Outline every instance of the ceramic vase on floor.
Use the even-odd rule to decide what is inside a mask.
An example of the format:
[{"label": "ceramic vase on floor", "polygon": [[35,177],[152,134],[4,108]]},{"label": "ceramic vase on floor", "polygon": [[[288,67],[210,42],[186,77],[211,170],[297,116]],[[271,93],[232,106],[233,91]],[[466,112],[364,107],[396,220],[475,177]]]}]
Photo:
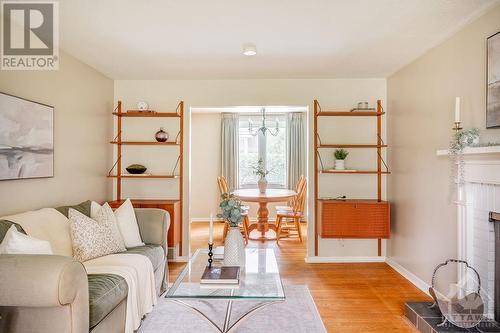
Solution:
[{"label": "ceramic vase on floor", "polygon": [[268,183],[266,178],[264,177],[262,178],[260,178],[258,182],[258,186],[260,193],[265,193],[267,188]]},{"label": "ceramic vase on floor", "polygon": [[231,227],[226,237],[224,247],[224,266],[236,266],[245,267],[245,247],[243,237],[240,231],[239,227]]}]

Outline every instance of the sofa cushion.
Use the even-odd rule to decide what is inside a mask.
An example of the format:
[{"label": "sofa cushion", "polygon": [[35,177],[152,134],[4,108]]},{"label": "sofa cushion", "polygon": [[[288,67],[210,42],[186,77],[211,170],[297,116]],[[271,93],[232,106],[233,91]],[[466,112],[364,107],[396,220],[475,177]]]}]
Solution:
[{"label": "sofa cushion", "polygon": [[[106,210],[101,210],[95,220],[73,209],[69,209],[70,228],[73,250],[73,257],[83,262],[92,259],[108,255],[125,251],[125,247],[122,240],[116,223],[108,218],[109,216]],[[114,215],[109,207],[109,214]]]},{"label": "sofa cushion", "polygon": [[28,211],[13,215],[0,217],[0,219],[11,221],[17,223],[22,226],[27,235],[41,240],[45,240],[50,242],[52,250],[55,255],[72,256],[72,246],[69,222],[68,218],[55,209],[53,208],[44,208],[34,211]]},{"label": "sofa cushion", "polygon": [[89,296],[90,329],[94,327],[98,324],[126,298],[128,293],[128,287],[124,278],[120,276],[112,274],[88,274]]},{"label": "sofa cushion", "polygon": [[131,253],[140,254],[144,255],[149,258],[152,263],[153,269],[156,271],[164,261],[165,257],[164,250],[161,246],[155,245],[145,244],[147,245],[135,247],[127,249],[126,253]]},{"label": "sofa cushion", "polygon": [[26,233],[22,227],[18,224],[11,221],[5,220],[0,220],[0,243],[2,242],[7,232],[12,225],[15,225],[16,229],[20,232],[24,234],[26,234]]},{"label": "sofa cushion", "polygon": [[54,208],[68,218],[69,214],[69,209],[72,208],[89,217],[91,216],[91,202],[92,201],[88,200],[78,204],[65,206],[58,207]]}]

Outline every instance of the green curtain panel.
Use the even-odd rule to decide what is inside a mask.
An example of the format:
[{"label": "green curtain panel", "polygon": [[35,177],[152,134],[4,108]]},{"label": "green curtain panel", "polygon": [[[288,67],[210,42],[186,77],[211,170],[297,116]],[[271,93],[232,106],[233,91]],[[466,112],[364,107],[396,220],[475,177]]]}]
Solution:
[{"label": "green curtain panel", "polygon": [[222,116],[221,137],[222,153],[222,174],[227,180],[229,190],[232,191],[238,188],[238,163],[239,141],[239,116],[235,113],[223,113]]},{"label": "green curtain panel", "polygon": [[306,144],[305,130],[304,113],[288,113],[287,123],[287,160],[288,176],[287,183],[289,189],[294,189],[297,182],[301,175],[305,174],[306,166],[305,168],[306,150],[305,142]]}]

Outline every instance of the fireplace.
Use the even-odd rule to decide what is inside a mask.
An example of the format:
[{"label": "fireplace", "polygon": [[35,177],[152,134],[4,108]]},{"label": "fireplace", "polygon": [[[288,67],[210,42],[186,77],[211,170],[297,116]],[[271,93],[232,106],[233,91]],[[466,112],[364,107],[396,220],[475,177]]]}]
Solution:
[{"label": "fireplace", "polygon": [[[477,270],[480,276],[482,290],[481,295],[485,304],[485,312],[486,320],[475,330],[451,330],[455,332],[500,332],[500,328],[494,321],[500,323],[500,169],[500,147],[482,147],[480,148],[467,148],[464,152],[464,183],[459,186],[456,200],[458,241],[457,258],[466,261]],[[405,306],[406,317],[415,325],[420,332],[450,332],[450,330],[437,327],[442,320],[439,310],[429,309],[428,303],[408,302]],[[457,281],[469,281],[466,270],[458,272]],[[438,151],[437,154],[447,158],[448,151]]]},{"label": "fireplace", "polygon": [[[496,212],[490,212],[485,219],[477,217],[486,214],[480,214],[481,209],[476,197],[476,203],[472,202],[469,208],[469,222],[476,224],[469,225],[468,243],[469,249],[467,254],[470,260],[476,262],[481,281],[482,288],[481,293],[485,307],[485,319],[477,326],[470,329],[461,329],[448,322],[443,322],[443,318],[439,309],[437,306],[430,306],[430,302],[409,302],[405,304],[405,315],[414,326],[421,332],[430,333],[459,332],[472,332],[481,333],[500,332],[500,213]],[[468,279],[467,273],[463,273],[462,278],[466,278],[466,284],[472,282],[472,285],[477,286],[477,279]],[[484,199],[485,195],[481,195],[482,191],[475,189],[474,193]],[[459,271],[459,281],[461,279]]]},{"label": "fireplace", "polygon": [[494,224],[495,244],[495,253],[494,276],[494,320],[498,323],[500,323],[500,213],[494,212],[490,212],[489,217],[489,222],[492,222]]}]

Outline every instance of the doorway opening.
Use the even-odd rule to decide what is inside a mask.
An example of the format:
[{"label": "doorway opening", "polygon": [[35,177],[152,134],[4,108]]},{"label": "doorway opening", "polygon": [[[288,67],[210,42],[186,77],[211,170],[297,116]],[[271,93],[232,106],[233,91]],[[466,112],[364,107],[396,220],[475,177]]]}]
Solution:
[{"label": "doorway opening", "polygon": [[[307,229],[308,148],[309,144],[308,133],[308,106],[246,106],[242,107],[190,107],[189,169],[189,242],[191,252],[207,245],[210,219],[214,219],[214,245],[219,246],[224,244],[225,230],[223,221],[217,217],[221,195],[221,190],[218,184],[218,177],[224,177],[230,192],[237,196],[248,209],[248,219],[249,227],[246,234],[242,226],[243,236],[249,239],[248,246],[277,246],[278,217],[282,215],[279,246],[289,246],[306,249]],[[259,189],[260,177],[256,171],[259,166],[266,171],[267,189],[263,194]],[[305,179],[303,198],[299,198],[297,185],[302,178]],[[292,214],[301,215],[298,229]],[[303,199],[302,207],[295,201]]]}]

